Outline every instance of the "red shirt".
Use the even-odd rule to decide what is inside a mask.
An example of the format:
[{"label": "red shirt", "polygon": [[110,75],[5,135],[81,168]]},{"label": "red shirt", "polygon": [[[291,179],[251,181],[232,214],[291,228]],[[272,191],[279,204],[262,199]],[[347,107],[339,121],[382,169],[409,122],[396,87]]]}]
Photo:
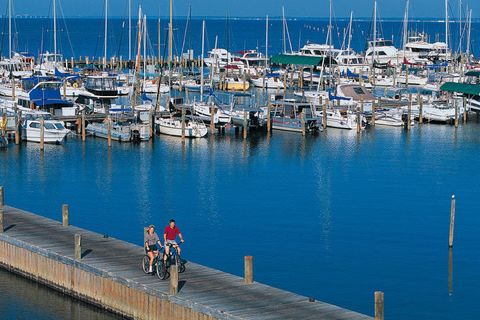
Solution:
[{"label": "red shirt", "polygon": [[166,234],[166,239],[169,240],[175,240],[177,235],[180,234],[180,231],[178,227],[176,226],[174,226],[174,228],[169,227],[171,226],[167,226],[165,229],[164,233]]}]

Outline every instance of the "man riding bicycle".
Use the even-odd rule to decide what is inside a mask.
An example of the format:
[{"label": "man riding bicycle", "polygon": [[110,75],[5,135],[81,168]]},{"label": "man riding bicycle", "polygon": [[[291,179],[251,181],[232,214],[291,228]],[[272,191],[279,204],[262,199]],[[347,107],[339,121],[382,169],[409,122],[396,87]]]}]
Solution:
[{"label": "man riding bicycle", "polygon": [[152,265],[155,258],[158,254],[158,249],[163,247],[153,225],[150,225],[147,230],[147,234],[145,236],[145,249],[150,261],[149,268],[149,272],[152,273],[153,271]]},{"label": "man riding bicycle", "polygon": [[182,235],[179,229],[175,224],[175,220],[171,219],[169,223],[166,227],[164,231],[164,238],[165,250],[164,261],[166,261],[168,256],[169,256],[170,250],[170,246],[173,246],[177,251],[179,257],[181,253],[181,250],[176,241],[177,236],[177,234],[180,239],[181,243],[185,243]]}]

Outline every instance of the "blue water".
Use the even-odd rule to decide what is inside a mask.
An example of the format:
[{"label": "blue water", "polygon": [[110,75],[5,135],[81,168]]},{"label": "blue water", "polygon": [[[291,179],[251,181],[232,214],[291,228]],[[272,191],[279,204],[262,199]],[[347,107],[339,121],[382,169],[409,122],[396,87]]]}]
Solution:
[{"label": "blue water", "polygon": [[[137,145],[115,143],[110,151],[105,140],[89,138],[85,144],[73,137],[63,146],[47,146],[42,156],[37,144],[12,145],[6,152],[0,153],[0,184],[6,186],[6,203],[60,220],[62,203],[70,203],[72,224],[136,243],[142,244],[142,227],[152,223],[162,227],[174,216],[186,239],[184,253],[191,260],[241,276],[244,255],[254,255],[256,280],[368,314],[373,313],[373,294],[375,290],[385,290],[387,319],[479,319],[480,309],[477,300],[480,289],[480,258],[477,247],[480,240],[477,196],[480,189],[480,174],[477,169],[480,140],[480,124],[474,117],[467,125],[458,127],[428,124],[415,126],[409,134],[401,129],[377,128],[365,131],[359,136],[354,132],[329,129],[318,136],[303,138],[297,134],[276,132],[270,137],[260,134],[251,136],[245,141],[232,132],[213,138],[189,141],[184,145],[176,138],[162,136],[149,143]],[[453,256],[453,292],[449,293],[448,274],[448,239],[450,198],[453,192],[457,197],[457,215]]]},{"label": "blue water", "polygon": [[[265,20],[260,18],[236,19],[207,19],[206,24],[206,51],[215,48],[215,39],[218,35],[218,46],[233,52],[249,49],[257,49],[265,53]],[[68,18],[58,20],[58,49],[66,58],[79,56],[93,58],[103,57],[104,47],[104,21],[100,19],[76,19]],[[53,23],[51,19],[20,18],[15,20],[14,27],[15,35],[14,48],[19,51],[27,51],[37,55],[42,51],[53,51]],[[307,42],[325,43],[328,29],[328,21],[324,19],[288,19],[288,26],[290,39],[287,43],[287,50],[297,50]],[[196,57],[201,54],[201,37],[202,19],[196,18],[190,20],[184,43],[185,28],[187,21],[184,17],[174,20],[174,55],[179,56],[183,50],[193,49]],[[108,45],[108,56],[122,56],[124,60],[128,58],[128,23],[127,19],[113,18],[109,20]],[[445,27],[441,19],[433,20],[412,20],[408,28],[412,32],[426,33],[430,41],[445,41]],[[365,51],[366,39],[373,34],[372,23],[369,19],[354,20],[351,47],[360,52]],[[378,24],[378,35],[393,40],[399,48],[402,42],[402,20],[385,20]],[[282,21],[277,18],[270,21],[269,34],[269,55],[277,54],[283,51],[283,36]],[[158,54],[158,19],[148,19],[147,51],[150,56]],[[348,23],[347,19],[336,19],[334,23],[333,44],[337,47],[341,46]],[[454,51],[458,51],[460,43],[459,23],[451,22],[449,42]],[[0,29],[2,32],[1,51],[5,56],[8,52],[8,25],[5,19],[1,19]],[[471,50],[478,56],[480,51],[480,44],[475,36],[480,29],[480,21],[474,21],[472,28]],[[164,18],[161,22],[161,52],[165,57],[165,49],[168,21]],[[132,31],[133,42],[132,47],[136,46],[136,30]],[[465,51],[466,43],[465,39],[461,45]],[[132,56],[136,55],[136,50],[132,48]],[[133,24],[136,29],[136,20]]]}]

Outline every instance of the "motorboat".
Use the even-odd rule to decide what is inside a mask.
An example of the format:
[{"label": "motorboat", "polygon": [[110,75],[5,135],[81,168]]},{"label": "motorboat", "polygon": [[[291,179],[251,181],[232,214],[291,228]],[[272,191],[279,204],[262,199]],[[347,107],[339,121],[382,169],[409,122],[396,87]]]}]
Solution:
[{"label": "motorboat", "polygon": [[[44,143],[55,144],[59,144],[63,142],[65,138],[70,132],[70,130],[65,128],[64,122],[56,120],[49,120],[48,118],[49,114],[43,114],[47,119],[43,120],[43,139]],[[40,143],[41,137],[41,126],[42,120],[38,118],[35,119],[31,118],[25,120],[22,126],[22,138],[28,142]]]},{"label": "motorboat", "polygon": [[202,122],[197,120],[193,117],[189,116],[185,116],[184,128],[182,128],[182,120],[181,116],[177,115],[173,115],[167,118],[160,117],[155,120],[155,126],[158,133],[178,137],[182,137],[182,131],[186,138],[201,138],[207,135],[208,131],[207,126]]}]

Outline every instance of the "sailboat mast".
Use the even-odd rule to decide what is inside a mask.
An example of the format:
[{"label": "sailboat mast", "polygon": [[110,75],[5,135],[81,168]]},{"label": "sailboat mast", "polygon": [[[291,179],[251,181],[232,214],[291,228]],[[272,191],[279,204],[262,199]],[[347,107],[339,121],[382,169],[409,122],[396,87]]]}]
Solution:
[{"label": "sailboat mast", "polygon": [[144,15],[143,22],[143,50],[144,54],[143,61],[143,73],[144,85],[145,87],[146,73],[147,53],[146,40],[147,30],[146,15]]},{"label": "sailboat mast", "polygon": [[104,69],[106,69],[107,65],[107,52],[108,26],[108,0],[105,0],[105,12],[104,31]]},{"label": "sailboat mast", "polygon": [[12,0],[9,0],[8,5],[9,23],[9,57],[11,60],[12,56]]},{"label": "sailboat mast", "polygon": [[173,5],[172,0],[170,0],[169,17],[169,62],[168,60],[169,66],[169,88],[171,88],[172,69],[173,55]]},{"label": "sailboat mast", "polygon": [[348,33],[348,43],[347,50],[349,51],[351,48],[352,30],[353,16],[353,10],[350,14],[350,21]]},{"label": "sailboat mast", "polygon": [[56,13],[56,0],[53,0],[53,12],[54,30],[54,61],[56,64],[57,60],[57,30]]},{"label": "sailboat mast", "polygon": [[128,34],[129,42],[129,48],[128,57],[129,61],[131,61],[132,43],[132,25],[131,6],[131,0],[128,0],[128,15],[129,36]]},{"label": "sailboat mast", "polygon": [[268,51],[269,39],[269,17],[267,14],[266,19],[266,47],[265,51],[266,67],[268,68],[269,61],[268,59],[269,55]]},{"label": "sailboat mast", "polygon": [[448,55],[449,43],[448,39],[449,27],[448,6],[448,0],[445,0],[445,35],[446,53],[446,58],[448,61]]},{"label": "sailboat mast", "polygon": [[283,52],[286,53],[286,29],[285,12],[283,5],[282,7],[282,14],[283,32]]},{"label": "sailboat mast", "polygon": [[408,28],[409,10],[409,0],[407,0],[406,3],[405,13],[404,16],[403,35],[403,46],[404,56],[405,54],[406,47],[408,35]]},{"label": "sailboat mast", "polygon": [[200,101],[203,101],[204,85],[204,52],[205,32],[205,20],[203,20],[202,23],[202,43],[201,62],[201,68],[200,91]]},{"label": "sailboat mast", "polygon": [[466,49],[467,59],[470,59],[470,51],[471,33],[472,15],[472,9],[470,9],[468,13],[467,21],[468,25],[467,40]]},{"label": "sailboat mast", "polygon": [[377,29],[377,1],[374,1],[374,14],[373,39],[373,48],[372,61],[372,65],[374,65],[376,51],[376,47]]}]

